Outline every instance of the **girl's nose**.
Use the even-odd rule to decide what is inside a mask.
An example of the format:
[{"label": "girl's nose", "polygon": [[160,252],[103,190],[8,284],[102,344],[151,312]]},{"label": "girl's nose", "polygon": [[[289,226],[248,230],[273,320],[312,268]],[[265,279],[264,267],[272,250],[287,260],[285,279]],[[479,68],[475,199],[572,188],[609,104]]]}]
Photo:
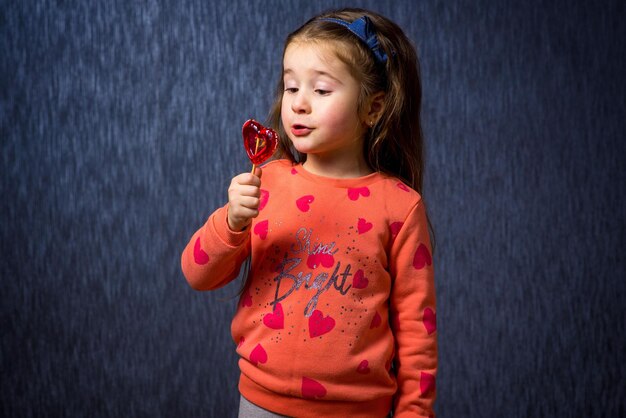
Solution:
[{"label": "girl's nose", "polygon": [[310,112],[310,104],[308,99],[301,89],[295,96],[291,104],[292,111],[296,113],[306,113]]}]

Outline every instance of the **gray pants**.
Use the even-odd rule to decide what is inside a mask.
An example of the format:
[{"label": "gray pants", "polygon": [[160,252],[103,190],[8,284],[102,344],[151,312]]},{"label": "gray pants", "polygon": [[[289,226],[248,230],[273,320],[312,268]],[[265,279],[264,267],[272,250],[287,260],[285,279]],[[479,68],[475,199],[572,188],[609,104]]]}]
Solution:
[{"label": "gray pants", "polygon": [[288,418],[287,416],[276,414],[260,407],[250,402],[242,396],[240,396],[240,401],[238,418]]},{"label": "gray pants", "polygon": [[[290,418],[286,416],[273,413],[258,406],[250,402],[242,396],[240,396],[239,414],[237,418]],[[391,417],[394,415],[390,412],[386,417]]]}]

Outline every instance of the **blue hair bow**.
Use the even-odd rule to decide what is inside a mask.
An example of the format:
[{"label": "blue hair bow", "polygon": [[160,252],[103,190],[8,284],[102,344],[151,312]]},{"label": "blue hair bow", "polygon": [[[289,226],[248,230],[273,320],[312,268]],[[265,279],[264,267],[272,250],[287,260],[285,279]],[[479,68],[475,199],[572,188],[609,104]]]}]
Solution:
[{"label": "blue hair bow", "polygon": [[337,23],[347,28],[366,44],[373,53],[379,63],[385,63],[387,59],[387,56],[381,48],[375,32],[373,29],[373,25],[370,19],[366,16],[362,16],[351,23],[337,18],[321,18],[318,20]]}]

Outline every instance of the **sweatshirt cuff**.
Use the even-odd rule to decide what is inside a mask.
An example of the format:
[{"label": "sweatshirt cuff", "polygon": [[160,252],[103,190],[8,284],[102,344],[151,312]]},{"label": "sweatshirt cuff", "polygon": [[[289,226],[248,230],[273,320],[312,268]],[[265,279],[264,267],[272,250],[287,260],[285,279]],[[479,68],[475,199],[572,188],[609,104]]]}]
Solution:
[{"label": "sweatshirt cuff", "polygon": [[209,220],[210,228],[214,230],[221,241],[228,246],[233,247],[238,247],[245,243],[250,234],[249,227],[239,232],[232,231],[228,225],[227,217],[228,211],[228,204],[216,210]]}]

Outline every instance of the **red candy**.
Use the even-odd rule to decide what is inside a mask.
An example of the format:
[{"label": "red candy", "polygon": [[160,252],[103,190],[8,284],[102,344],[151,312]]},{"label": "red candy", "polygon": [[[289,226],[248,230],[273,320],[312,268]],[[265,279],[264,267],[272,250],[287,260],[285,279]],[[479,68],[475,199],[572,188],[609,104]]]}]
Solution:
[{"label": "red candy", "polygon": [[266,128],[258,122],[252,119],[250,119],[243,124],[242,133],[246,152],[249,158],[254,165],[260,164],[264,162],[273,155],[276,150],[278,143],[278,136],[276,132],[270,128]]}]

